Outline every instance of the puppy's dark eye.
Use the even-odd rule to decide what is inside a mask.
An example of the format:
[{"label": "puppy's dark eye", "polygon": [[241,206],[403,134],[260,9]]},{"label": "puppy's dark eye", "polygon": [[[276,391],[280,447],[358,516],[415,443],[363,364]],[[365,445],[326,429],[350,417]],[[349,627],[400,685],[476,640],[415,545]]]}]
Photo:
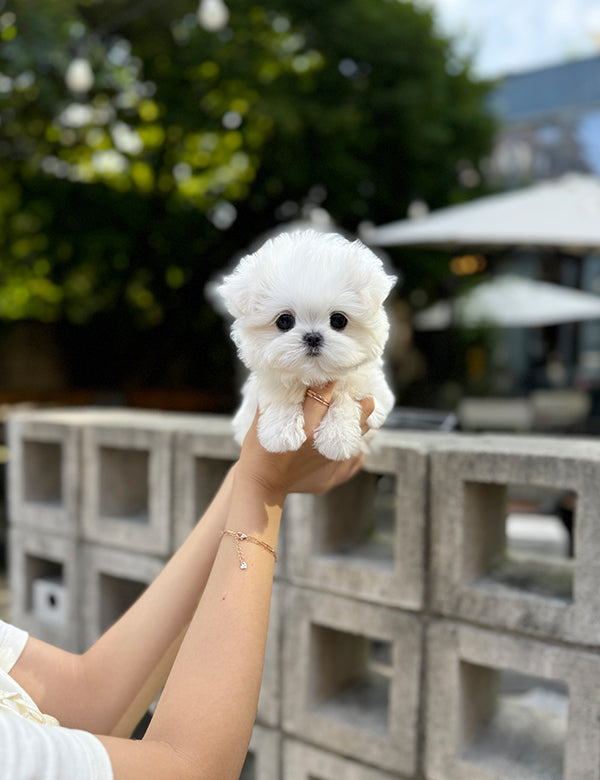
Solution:
[{"label": "puppy's dark eye", "polygon": [[294,327],[295,323],[295,319],[293,315],[288,313],[284,313],[279,315],[275,322],[278,329],[282,331],[286,331],[290,330]]},{"label": "puppy's dark eye", "polygon": [[338,330],[343,330],[347,324],[348,320],[346,316],[339,312],[334,312],[330,318],[330,324],[333,329]]}]

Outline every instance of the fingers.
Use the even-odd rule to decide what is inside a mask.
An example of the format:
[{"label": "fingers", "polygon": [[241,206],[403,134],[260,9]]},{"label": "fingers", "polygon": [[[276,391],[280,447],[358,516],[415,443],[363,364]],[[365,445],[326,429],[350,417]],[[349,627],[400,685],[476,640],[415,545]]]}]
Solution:
[{"label": "fingers", "polygon": [[[315,431],[328,409],[333,393],[335,382],[333,381],[321,387],[311,387],[307,388],[304,406],[305,424],[305,431],[310,435]],[[367,397],[359,401],[361,409],[360,422],[361,432],[364,436],[371,428],[368,423],[368,419],[373,412],[375,407],[373,398]]]},{"label": "fingers", "polygon": [[305,398],[304,407],[305,429],[308,435],[312,434],[316,429],[327,411],[332,397],[335,384],[334,380],[321,387],[309,387]]}]

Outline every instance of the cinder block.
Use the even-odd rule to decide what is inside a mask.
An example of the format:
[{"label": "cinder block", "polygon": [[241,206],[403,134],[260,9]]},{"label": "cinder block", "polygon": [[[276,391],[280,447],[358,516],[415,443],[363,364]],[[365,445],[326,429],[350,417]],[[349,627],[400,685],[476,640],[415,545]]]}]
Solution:
[{"label": "cinder block", "polygon": [[252,735],[247,757],[239,780],[281,780],[281,732],[255,724]]},{"label": "cinder block", "polygon": [[83,492],[82,513],[83,535],[86,540],[147,554],[168,555],[171,549],[171,454],[172,432],[166,427],[138,427],[124,417],[122,424],[89,426],[83,430]]},{"label": "cinder block", "polygon": [[16,415],[8,420],[8,443],[10,455],[8,480],[9,520],[11,524],[60,533],[62,535],[76,536],[79,525],[79,430],[75,427],[37,418],[31,413]]},{"label": "cinder block", "polygon": [[194,430],[176,433],[174,440],[174,486],[173,505],[174,527],[174,548],[180,546],[210,503],[231,466],[238,458],[240,449],[233,439],[233,431],[230,417],[211,415],[199,415],[193,426]]},{"label": "cinder block", "polygon": [[283,780],[313,780],[317,778],[321,780],[394,780],[399,775],[391,775],[376,769],[370,768],[358,762],[346,759],[341,756],[329,753],[294,740],[286,739],[283,745]]},{"label": "cinder block", "polygon": [[290,495],[284,504],[277,546],[277,560],[274,571],[274,580],[288,583],[288,577],[290,541],[290,508],[288,503],[292,497]]},{"label": "cinder block", "polygon": [[287,594],[284,623],[283,692],[283,725],[287,734],[378,768],[413,775],[417,759],[417,729],[422,640],[422,625],[413,615],[382,606],[370,605],[342,597],[291,588]]},{"label": "cinder block", "polygon": [[164,561],[159,558],[91,544],[84,544],[82,549],[83,557],[83,574],[82,581],[83,593],[81,617],[85,646],[88,647],[124,613],[158,575],[164,566]]},{"label": "cinder block", "polygon": [[[9,565],[11,596],[11,620],[20,627],[30,632],[33,636],[72,652],[79,652],[81,648],[81,634],[79,624],[79,597],[80,547],[75,539],[14,526],[9,532]],[[63,608],[59,610],[40,609],[40,591],[44,583],[48,584],[48,578],[54,578],[54,588],[60,588],[63,598]]]},{"label": "cinder block", "polygon": [[561,646],[555,646],[530,639],[513,637],[450,622],[439,622],[430,625],[428,635],[426,742],[426,775],[429,780],[512,780],[517,777],[532,780],[597,780],[600,776],[600,734],[597,723],[600,688],[600,655]]},{"label": "cinder block", "polygon": [[[502,627],[526,634],[592,645],[600,644],[600,569],[597,552],[600,548],[600,525],[597,520],[600,497],[600,443],[592,441],[559,440],[501,436],[477,437],[452,437],[445,448],[432,453],[432,600],[434,609],[448,616],[459,617],[485,625]],[[505,508],[507,486],[523,486],[565,491],[577,495],[575,519],[575,554],[573,560],[537,562],[530,557],[506,557]]]},{"label": "cinder block", "polygon": [[422,608],[424,599],[426,511],[428,470],[428,454],[439,440],[439,436],[420,437],[380,431],[378,446],[369,454],[365,470],[351,481],[322,496],[294,495],[289,498],[290,534],[288,573],[291,581],[299,585],[308,585],[331,592],[373,602],[417,610]]},{"label": "cinder block", "polygon": [[272,593],[268,632],[267,636],[261,688],[257,712],[257,722],[267,726],[276,727],[280,725],[282,678],[281,664],[283,631],[282,620],[284,597],[284,583],[274,582]]},{"label": "cinder block", "polygon": [[60,575],[40,576],[32,582],[32,600],[33,604],[32,611],[35,618],[48,623],[56,623],[64,626],[68,620],[70,595],[62,580]]},{"label": "cinder block", "polygon": [[[187,420],[185,430],[176,429],[174,440],[174,480],[173,503],[174,550],[178,548],[189,534],[211,501],[230,468],[239,457],[240,447],[234,440],[230,416],[217,415],[198,415],[195,419]],[[275,570],[275,580],[282,580],[286,574],[288,523],[288,502],[286,502],[277,551],[278,560]]]}]

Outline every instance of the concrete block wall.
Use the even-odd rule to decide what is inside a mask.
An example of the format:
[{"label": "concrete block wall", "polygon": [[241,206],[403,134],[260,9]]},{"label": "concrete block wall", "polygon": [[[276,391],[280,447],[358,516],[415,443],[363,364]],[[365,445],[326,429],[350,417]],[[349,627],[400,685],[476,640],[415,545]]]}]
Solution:
[{"label": "concrete block wall", "polygon": [[137,553],[108,546],[85,542],[79,547],[78,554],[82,572],[80,580],[82,599],[79,622],[82,633],[82,647],[87,648],[120,617],[162,570],[164,563],[164,559],[144,553]]},{"label": "concrete block wall", "polygon": [[[381,431],[361,475],[325,497],[291,496],[286,505],[257,720],[242,778],[246,780],[488,780],[537,779],[600,780],[600,622],[597,602],[600,597],[600,443],[590,440]],[[137,598],[193,527],[238,453],[227,418],[116,410],[22,412],[10,420],[9,518],[13,620],[36,635],[75,651],[86,647]],[[532,496],[566,497],[574,507],[574,557],[547,559],[510,547],[508,507],[527,503]]]},{"label": "concrete block wall", "polygon": [[598,654],[490,631],[463,624],[440,622],[430,625],[428,646],[427,695],[427,776],[433,780],[482,780],[518,777],[560,778],[595,780],[600,776],[600,730],[598,726],[598,703],[600,699],[600,658]]},{"label": "concrete block wall", "polygon": [[80,438],[76,427],[41,418],[20,416],[12,419],[8,429],[8,445],[12,463],[20,466],[12,468],[7,490],[9,518],[11,524],[56,532],[60,536],[78,537],[80,522],[79,510],[81,477]]},{"label": "concrete block wall", "polygon": [[145,553],[167,556],[171,548],[172,525],[164,520],[170,516],[172,432],[142,428],[125,428],[117,423],[82,428],[82,459],[83,463],[81,516],[84,538],[90,541]]},{"label": "concrete block wall", "polygon": [[376,604],[369,604],[329,594],[291,587],[287,593],[283,654],[283,730],[307,742],[380,768],[414,776],[417,766],[418,701],[421,672],[422,628],[416,616]]},{"label": "concrete block wall", "polygon": [[[467,437],[432,455],[432,561],[431,574],[433,607],[442,614],[522,633],[595,646],[600,644],[598,557],[600,549],[600,460],[598,442],[499,437],[474,439]],[[552,568],[548,563],[537,577],[533,567],[519,575],[517,562],[513,562],[511,577],[500,563],[505,547],[506,489],[511,485],[561,490],[577,497],[575,532],[575,561],[557,562]]]},{"label": "concrete block wall", "polygon": [[289,576],[295,584],[313,586],[328,592],[351,596],[371,602],[412,610],[423,608],[425,588],[425,548],[428,466],[428,444],[415,441],[409,446],[382,443],[371,453],[364,472],[351,482],[341,486],[322,497],[295,495],[288,500],[290,541],[289,546]]},{"label": "concrete block wall", "polygon": [[79,546],[76,539],[43,530],[27,529],[14,526],[9,530],[9,551],[11,602],[11,617],[16,624],[38,637],[72,652],[78,652],[81,648],[82,636],[80,583],[82,570]]}]

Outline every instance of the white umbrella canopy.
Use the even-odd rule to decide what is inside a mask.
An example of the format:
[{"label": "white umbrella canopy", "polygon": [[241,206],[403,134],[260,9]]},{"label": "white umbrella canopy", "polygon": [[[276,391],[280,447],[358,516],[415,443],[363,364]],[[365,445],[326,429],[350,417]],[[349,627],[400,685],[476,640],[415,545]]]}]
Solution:
[{"label": "white umbrella canopy", "polygon": [[538,327],[600,318],[600,296],[563,286],[507,274],[482,283],[467,293],[451,301],[441,301],[415,315],[414,326],[417,330],[440,330],[454,325],[462,327]]},{"label": "white umbrella canopy", "polygon": [[376,246],[405,246],[454,250],[458,248],[474,247],[480,250],[493,249],[526,248],[553,249],[575,255],[581,255],[600,250],[600,180],[596,176],[572,173],[551,181],[437,210],[422,218],[402,220],[377,227],[364,227],[360,235],[364,243]]}]

